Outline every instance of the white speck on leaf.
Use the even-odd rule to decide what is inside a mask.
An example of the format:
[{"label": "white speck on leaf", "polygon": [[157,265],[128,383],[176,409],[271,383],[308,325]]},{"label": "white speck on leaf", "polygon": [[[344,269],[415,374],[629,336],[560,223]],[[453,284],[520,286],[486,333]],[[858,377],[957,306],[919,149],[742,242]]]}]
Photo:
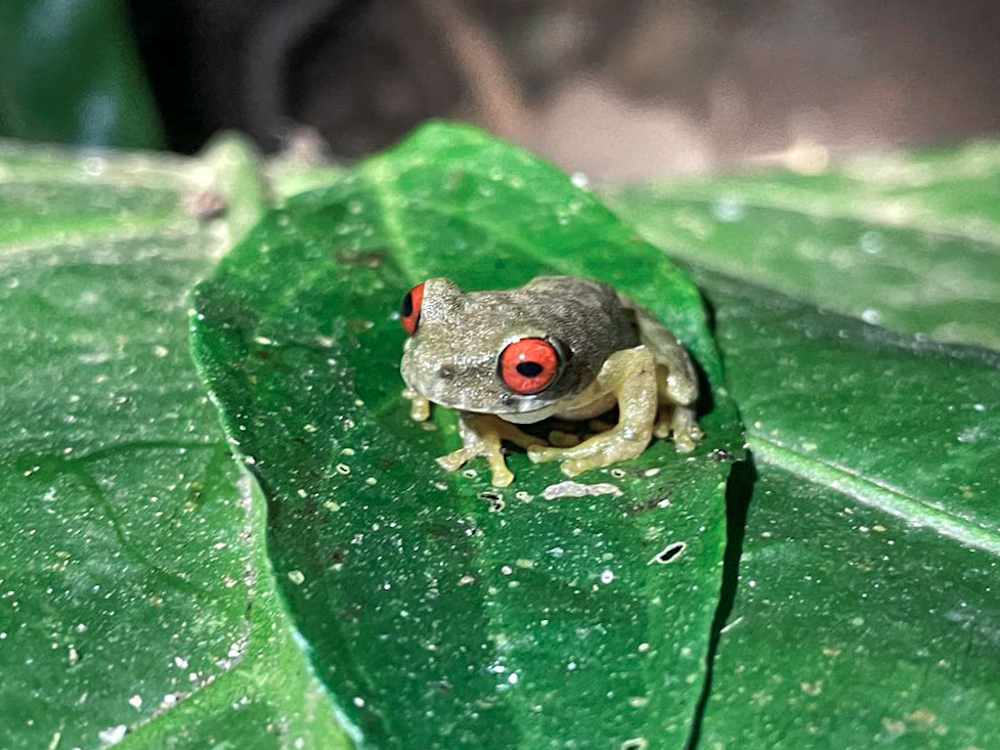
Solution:
[{"label": "white speck on leaf", "polygon": [[609,483],[585,484],[568,480],[546,487],[542,494],[544,498],[549,500],[567,497],[578,497],[597,496],[607,494],[618,496],[623,493],[616,485]]},{"label": "white speck on leaf", "polygon": [[985,430],[980,426],[976,426],[965,429],[957,436],[957,441],[964,443],[971,443],[978,442],[981,438],[985,437]]},{"label": "white speck on leaf", "polygon": [[113,745],[119,743],[124,737],[127,731],[126,725],[122,724],[99,732],[99,739],[104,743],[108,745]]}]

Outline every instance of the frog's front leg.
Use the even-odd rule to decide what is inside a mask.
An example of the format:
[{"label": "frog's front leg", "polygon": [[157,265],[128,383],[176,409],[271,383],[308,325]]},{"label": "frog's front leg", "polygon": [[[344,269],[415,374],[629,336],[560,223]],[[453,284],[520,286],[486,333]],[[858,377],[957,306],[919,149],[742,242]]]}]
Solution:
[{"label": "frog's front leg", "polygon": [[564,473],[572,477],[586,470],[604,467],[613,463],[637,457],[644,451],[652,438],[658,403],[655,359],[649,350],[642,346],[616,352],[608,358],[597,379],[615,394],[619,408],[619,422],[615,427],[570,448],[537,447],[528,449],[528,457],[534,462],[558,460]]},{"label": "frog's front leg", "polygon": [[459,432],[463,442],[463,447],[437,459],[438,464],[450,471],[456,470],[473,458],[480,456],[486,457],[491,470],[491,484],[500,487],[509,486],[515,475],[507,468],[501,448],[502,441],[506,440],[525,449],[539,446],[542,441],[524,433],[512,424],[501,419],[495,415],[466,412],[460,412]]}]

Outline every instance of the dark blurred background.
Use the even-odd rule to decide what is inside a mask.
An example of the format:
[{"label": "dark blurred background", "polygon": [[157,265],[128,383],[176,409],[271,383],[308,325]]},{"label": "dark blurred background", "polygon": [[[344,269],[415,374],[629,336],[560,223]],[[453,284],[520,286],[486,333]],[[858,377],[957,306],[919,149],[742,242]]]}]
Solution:
[{"label": "dark blurred background", "polygon": [[[217,130],[234,127],[250,134],[269,152],[280,148],[303,124],[315,129],[334,158],[353,159],[387,145],[430,116],[469,120],[544,154],[566,168],[602,181],[625,181],[777,163],[806,170],[823,164],[830,153],[888,145],[924,145],[1000,131],[1000,4],[992,0],[428,0],[132,0],[122,8],[159,112],[166,147],[193,153]],[[79,6],[83,0],[34,0],[34,6]]]}]

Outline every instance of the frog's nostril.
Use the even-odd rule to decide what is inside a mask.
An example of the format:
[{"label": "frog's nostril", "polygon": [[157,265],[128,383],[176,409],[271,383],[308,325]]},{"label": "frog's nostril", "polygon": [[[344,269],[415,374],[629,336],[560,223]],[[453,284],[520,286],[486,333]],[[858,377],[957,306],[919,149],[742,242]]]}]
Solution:
[{"label": "frog's nostril", "polygon": [[444,379],[450,379],[454,377],[456,373],[455,367],[451,363],[446,363],[439,366],[437,370],[437,377]]}]

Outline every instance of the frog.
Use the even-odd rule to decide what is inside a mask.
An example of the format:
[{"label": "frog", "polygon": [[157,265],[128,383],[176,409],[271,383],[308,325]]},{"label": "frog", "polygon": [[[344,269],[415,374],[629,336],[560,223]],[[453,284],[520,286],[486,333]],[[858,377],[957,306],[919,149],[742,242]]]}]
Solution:
[{"label": "frog", "polygon": [[[421,423],[429,419],[432,405],[456,410],[462,447],[437,459],[441,467],[453,472],[477,457],[486,457],[493,487],[508,487],[515,478],[505,462],[504,441],[523,449],[532,463],[558,461],[562,472],[569,477],[638,457],[654,439],[672,437],[678,452],[691,452],[704,435],[695,418],[699,387],[694,362],[682,344],[663,323],[608,284],[571,275],[538,276],[517,288],[465,292],[446,277],[431,278],[413,287],[404,295],[398,316],[407,334],[400,366],[411,418]],[[599,424],[599,431],[580,442],[539,438],[519,428],[551,417],[588,423],[617,405],[620,414],[616,425]]]}]

